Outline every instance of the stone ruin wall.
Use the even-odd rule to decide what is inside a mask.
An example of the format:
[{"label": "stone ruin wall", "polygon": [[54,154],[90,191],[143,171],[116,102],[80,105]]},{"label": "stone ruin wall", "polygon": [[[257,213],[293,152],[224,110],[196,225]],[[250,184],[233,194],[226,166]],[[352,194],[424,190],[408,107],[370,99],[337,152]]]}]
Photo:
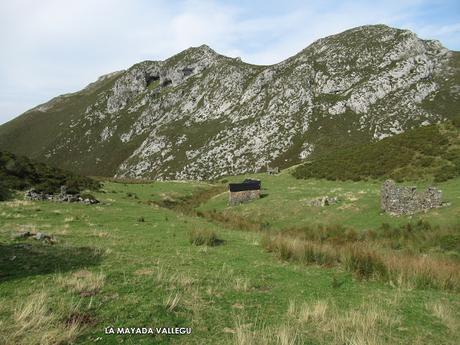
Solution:
[{"label": "stone ruin wall", "polygon": [[260,190],[246,190],[248,191],[229,192],[229,205],[234,206],[243,203],[248,202],[252,200],[260,198]]},{"label": "stone ruin wall", "polygon": [[442,206],[442,191],[434,187],[428,187],[424,192],[417,192],[416,187],[397,186],[393,180],[386,180],[382,187],[381,194],[381,206],[382,210],[390,214],[397,215],[410,215],[419,212],[423,212],[433,208],[437,208]]}]

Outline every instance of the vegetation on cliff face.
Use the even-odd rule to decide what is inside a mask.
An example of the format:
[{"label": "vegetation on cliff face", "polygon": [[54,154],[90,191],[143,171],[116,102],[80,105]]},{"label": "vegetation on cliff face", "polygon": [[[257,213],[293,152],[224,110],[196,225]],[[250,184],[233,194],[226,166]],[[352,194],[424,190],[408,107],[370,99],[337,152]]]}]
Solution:
[{"label": "vegetation on cliff face", "polygon": [[0,148],[55,164],[62,168],[88,175],[159,179],[204,179],[263,170],[267,164],[284,167],[345,147],[373,142],[417,126],[436,123],[446,118],[453,118],[460,108],[459,89],[459,54],[449,51],[438,42],[421,40],[414,33],[381,25],[360,27],[318,40],[296,55],[278,64],[267,66],[256,66],[218,54],[205,45],[188,49],[164,61],[143,61],[126,70],[105,76],[79,92],[58,97],[29,111],[0,128]]},{"label": "vegetation on cliff face", "polygon": [[417,128],[395,136],[384,139],[378,142],[336,150],[309,161],[299,166],[293,171],[293,175],[298,178],[323,178],[331,180],[353,180],[357,181],[361,179],[390,177],[399,181],[421,179],[432,179],[436,182],[444,181],[460,175],[460,130],[458,126],[458,120],[454,122]]},{"label": "vegetation on cliff face", "polygon": [[18,156],[4,151],[0,151],[0,200],[5,200],[9,195],[11,190],[21,190],[32,187],[39,191],[50,193],[54,193],[59,192],[61,185],[67,186],[67,192],[72,193],[76,193],[86,189],[90,189],[95,190],[99,188],[99,183],[90,178],[77,175],[73,173],[41,163],[36,162],[24,156]]}]

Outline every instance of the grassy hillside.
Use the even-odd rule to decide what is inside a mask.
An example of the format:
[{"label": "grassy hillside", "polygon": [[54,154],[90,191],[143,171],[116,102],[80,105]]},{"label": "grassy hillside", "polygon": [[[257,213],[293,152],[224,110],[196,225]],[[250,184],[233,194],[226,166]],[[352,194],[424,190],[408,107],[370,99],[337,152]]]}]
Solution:
[{"label": "grassy hillside", "polygon": [[460,121],[456,120],[451,123],[422,127],[372,143],[335,150],[320,156],[296,168],[292,174],[297,178],[324,178],[330,180],[352,180],[356,181],[371,178],[377,178],[390,177],[399,181],[408,180],[427,179],[441,182],[460,175]]},{"label": "grassy hillside", "polygon": [[[460,200],[456,192],[460,186],[458,178],[439,184],[451,206],[412,217],[394,218],[380,214],[378,203],[378,184],[373,182],[338,182],[311,180],[297,180],[285,172],[277,176],[260,175],[266,196],[252,203],[230,208],[226,203],[225,184],[162,182],[140,184],[105,182],[103,191],[95,195],[102,202],[97,206],[40,202],[13,201],[0,203],[0,344],[72,343],[125,344],[442,344],[459,343],[460,303],[457,275],[453,275],[454,287],[413,282],[414,275],[396,280],[387,281],[377,276],[359,276],[360,270],[336,261],[329,264],[303,262],[296,256],[286,256],[294,247],[281,247],[290,237],[284,237],[273,245],[272,238],[264,238],[267,233],[278,234],[287,227],[313,226],[320,223],[332,231],[330,224],[341,224],[360,233],[373,229],[377,240],[387,232],[412,223],[417,238],[403,232],[400,239],[395,233],[389,240],[399,241],[399,248],[388,242],[379,249],[374,248],[369,260],[382,253],[391,253],[412,268],[415,262],[424,266],[448,263],[438,270],[445,273],[448,267],[458,268],[458,250],[455,246],[430,244],[424,238],[458,234],[459,229],[454,227],[460,211]],[[192,334],[180,336],[106,335],[103,328],[110,327],[192,327]],[[57,244],[47,245],[31,239],[12,241],[11,234],[24,229],[46,232],[55,236]],[[328,208],[315,209],[306,205],[304,200],[323,194],[340,195],[342,202]],[[439,275],[425,275],[424,271],[419,275],[429,282],[439,280]],[[198,237],[219,239],[201,246]],[[322,242],[321,250],[333,245],[342,246],[332,241]],[[369,238],[360,244],[372,247],[373,241]],[[205,202],[197,210],[198,200]],[[276,248],[285,248],[282,255]],[[230,177],[231,182],[242,177]]]},{"label": "grassy hillside", "polygon": [[95,101],[98,93],[112,87],[119,74],[116,73],[91,84],[81,91],[67,94],[56,97],[44,105],[35,107],[14,119],[0,126],[0,147],[19,155],[27,155],[28,157],[45,159],[43,153],[48,147],[52,146],[61,133],[70,129],[68,128],[71,123],[84,115],[82,112],[90,104]]},{"label": "grassy hillside", "polygon": [[36,162],[24,156],[18,156],[8,152],[0,151],[0,200],[6,199],[9,190],[21,190],[33,187],[37,190],[49,193],[57,193],[62,185],[67,185],[69,193],[75,193],[85,189],[95,189],[99,188],[99,183],[91,178],[80,176],[70,172],[41,163]]}]

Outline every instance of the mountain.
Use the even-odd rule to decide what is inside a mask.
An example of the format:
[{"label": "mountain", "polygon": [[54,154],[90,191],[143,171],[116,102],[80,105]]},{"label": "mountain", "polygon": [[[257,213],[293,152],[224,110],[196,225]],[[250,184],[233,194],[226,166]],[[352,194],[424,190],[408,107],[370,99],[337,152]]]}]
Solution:
[{"label": "mountain", "polygon": [[412,128],[440,122],[457,115],[460,108],[460,53],[450,51],[436,41],[421,40],[414,33],[381,25],[360,27],[318,40],[296,55],[278,64],[267,66],[258,66],[220,55],[205,45],[188,49],[164,61],[144,61],[126,70],[103,76],[79,92],[60,96],[32,109],[0,127],[0,148],[88,175],[165,179],[209,179],[224,175],[258,171],[269,165],[284,167],[345,147],[377,141]]}]

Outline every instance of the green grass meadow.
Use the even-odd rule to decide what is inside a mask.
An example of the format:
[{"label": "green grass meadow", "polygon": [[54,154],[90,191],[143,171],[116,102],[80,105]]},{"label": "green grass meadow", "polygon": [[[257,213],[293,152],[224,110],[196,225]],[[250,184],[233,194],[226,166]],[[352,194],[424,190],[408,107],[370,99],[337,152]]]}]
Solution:
[{"label": "green grass meadow", "polygon": [[[320,180],[296,180],[285,170],[277,176],[253,175],[262,180],[263,197],[254,202],[234,207],[227,206],[228,193],[218,193],[191,212],[180,212],[176,209],[158,206],[165,200],[188,203],[196,193],[215,187],[205,182],[169,182],[135,183],[104,182],[103,190],[94,194],[102,203],[89,205],[23,201],[18,193],[17,199],[0,203],[0,344],[327,344],[460,344],[460,297],[457,290],[406,287],[376,279],[361,280],[341,266],[307,265],[300,262],[282,260],[262,246],[263,231],[274,232],[289,228],[317,225],[350,227],[358,231],[379,230],[383,222],[395,227],[423,219],[438,228],[458,226],[460,218],[460,178],[438,184],[450,206],[411,217],[391,217],[380,212],[379,182],[336,182]],[[105,335],[104,328],[109,327],[192,327],[191,335]],[[206,215],[223,214],[255,224],[263,224],[260,231],[245,231]],[[56,237],[57,244],[48,244],[32,239],[13,239],[11,235],[24,230],[45,232]],[[197,229],[218,236],[216,245],[194,245],[191,238]],[[339,202],[328,207],[316,208],[306,205],[309,199],[323,195],[338,196]],[[460,260],[456,250],[444,251],[431,248],[424,255],[441,256],[457,264]],[[228,181],[239,181],[243,177],[229,177]],[[216,183],[224,187],[226,182]]]}]

